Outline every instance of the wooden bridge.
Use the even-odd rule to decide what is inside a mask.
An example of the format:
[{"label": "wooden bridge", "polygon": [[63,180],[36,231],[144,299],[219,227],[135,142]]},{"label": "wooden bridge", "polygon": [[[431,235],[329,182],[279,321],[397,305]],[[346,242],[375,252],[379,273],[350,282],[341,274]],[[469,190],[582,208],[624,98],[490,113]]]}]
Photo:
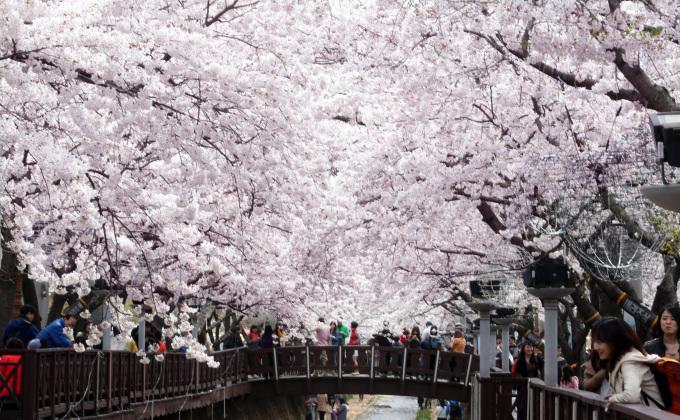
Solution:
[{"label": "wooden bridge", "polygon": [[[238,349],[216,352],[214,356],[221,366],[213,368],[188,358],[182,353],[164,353],[161,361],[152,356],[149,364],[142,364],[135,353],[110,351],[87,351],[82,353],[61,349],[15,352],[0,352],[0,420],[66,419],[71,418],[136,420],[223,406],[231,398],[248,395],[265,399],[273,395],[299,395],[323,393],[344,394],[386,394],[469,401],[474,420],[512,420],[518,396],[524,396],[529,419],[552,420],[680,420],[679,416],[647,407],[627,404],[609,404],[600,396],[592,393],[548,386],[536,379],[511,378],[509,373],[496,372],[486,379],[478,377],[479,357],[466,354],[390,347],[318,347],[312,346],[256,350]],[[358,355],[356,369],[353,363],[354,352]],[[223,418],[217,414],[208,418]]]},{"label": "wooden bridge", "polygon": [[[143,419],[187,411],[221,402],[237,396],[248,395],[265,398],[272,395],[298,395],[324,393],[343,394],[387,394],[470,401],[471,378],[479,367],[479,358],[468,354],[393,347],[328,347],[306,346],[258,350],[236,349],[217,352],[214,356],[221,366],[214,368],[187,358],[184,353],[163,353],[158,361],[153,355],[149,364],[142,364],[135,353],[111,351],[88,351],[80,353],[64,349],[52,349],[22,352],[19,357],[6,352],[0,353],[0,419],[22,420],[71,418],[92,419]],[[352,363],[356,353],[358,365]]]}]

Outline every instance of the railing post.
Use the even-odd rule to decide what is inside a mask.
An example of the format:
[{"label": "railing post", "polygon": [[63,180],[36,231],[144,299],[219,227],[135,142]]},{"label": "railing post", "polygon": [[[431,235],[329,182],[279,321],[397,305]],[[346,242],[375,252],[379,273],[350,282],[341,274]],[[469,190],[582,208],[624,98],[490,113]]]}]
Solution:
[{"label": "railing post", "polygon": [[240,349],[236,349],[234,359],[234,364],[235,372],[234,370],[235,376],[235,382],[238,383],[240,382],[239,361],[240,357],[239,358],[240,353]]},{"label": "railing post", "polygon": [[[106,356],[107,356],[106,375],[106,390],[107,400],[106,411],[111,413],[112,409],[112,398],[113,384],[112,380],[113,366],[113,354],[109,351]],[[119,364],[122,363],[119,358]]]},{"label": "railing post", "polygon": [[95,407],[95,413],[99,415],[99,401],[101,393],[101,378],[100,371],[101,373],[100,360],[100,354],[104,354],[97,351],[96,358],[96,378],[95,389],[96,389],[94,405]]},{"label": "railing post", "polygon": [[224,353],[224,388],[226,389],[229,384],[229,367],[231,364],[229,358],[229,353],[228,351]]},{"label": "railing post", "polygon": [[196,370],[195,379],[195,384],[194,388],[196,393],[198,393],[200,390],[200,363],[197,361],[195,361],[195,372]]},{"label": "railing post", "polygon": [[402,384],[405,380],[406,370],[406,363],[407,351],[407,347],[404,347],[403,352],[403,360],[402,367],[401,380]]},{"label": "railing post", "polygon": [[343,347],[344,346],[340,345],[338,347],[338,379],[341,380],[342,380],[342,363]]},{"label": "railing post", "polygon": [[305,357],[306,367],[307,387],[307,391],[311,393],[311,381],[310,360],[310,348],[308,344],[306,344],[305,347]]},{"label": "railing post", "polygon": [[438,369],[440,356],[440,352],[438,349],[436,352],[434,369],[433,376],[433,383],[436,383],[437,381]]},{"label": "railing post", "polygon": [[[22,417],[23,420],[32,420],[36,418],[37,412],[37,398],[38,376],[38,370],[37,366],[38,360],[38,354],[34,351],[28,351],[23,353],[21,358],[22,372],[21,385],[22,383],[22,394],[20,397]],[[52,390],[52,394],[54,395],[54,390]]]},{"label": "railing post", "polygon": [[471,366],[472,367],[473,356],[472,354],[468,354],[468,361],[464,383],[466,387],[470,384]]},{"label": "railing post", "polygon": [[279,379],[278,364],[277,358],[276,347],[273,347],[272,350],[273,355],[274,373],[275,380],[277,383]]},{"label": "railing post", "polygon": [[375,345],[371,345],[370,360],[369,382],[369,393],[373,393],[374,384],[375,370],[374,372],[375,366]]},{"label": "railing post", "polygon": [[280,391],[278,364],[277,356],[276,347],[272,347],[273,359],[274,367],[275,385],[276,393],[279,395]]},{"label": "railing post", "polygon": [[533,390],[531,386],[531,379],[527,379],[526,387],[526,391],[527,397],[526,396],[527,404],[527,408],[526,410],[528,419],[533,419],[534,417],[534,394]]},{"label": "railing post", "polygon": [[371,346],[370,359],[370,371],[369,376],[372,381],[374,379],[374,375],[375,355],[375,346]]}]

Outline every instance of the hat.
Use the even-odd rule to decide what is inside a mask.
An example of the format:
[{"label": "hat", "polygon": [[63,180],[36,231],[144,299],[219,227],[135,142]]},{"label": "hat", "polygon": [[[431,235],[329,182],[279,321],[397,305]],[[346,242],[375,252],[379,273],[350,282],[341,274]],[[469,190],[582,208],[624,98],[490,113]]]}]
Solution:
[{"label": "hat", "polygon": [[28,343],[27,348],[32,350],[36,350],[40,348],[41,348],[41,341],[38,339],[37,338],[30,340]]}]

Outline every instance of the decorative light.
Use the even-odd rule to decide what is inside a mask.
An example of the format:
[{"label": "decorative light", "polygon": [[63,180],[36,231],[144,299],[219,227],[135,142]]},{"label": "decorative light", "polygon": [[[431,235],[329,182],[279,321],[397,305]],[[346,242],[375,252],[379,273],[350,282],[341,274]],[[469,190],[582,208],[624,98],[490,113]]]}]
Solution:
[{"label": "decorative light", "polygon": [[676,184],[669,184],[666,178],[665,169],[665,162],[672,167],[680,167],[680,112],[668,112],[666,113],[658,113],[650,116],[650,124],[653,136],[657,146],[657,155],[661,170],[661,174],[663,185],[653,185],[643,186],[641,189],[643,196],[662,208],[680,213],[680,185]]}]

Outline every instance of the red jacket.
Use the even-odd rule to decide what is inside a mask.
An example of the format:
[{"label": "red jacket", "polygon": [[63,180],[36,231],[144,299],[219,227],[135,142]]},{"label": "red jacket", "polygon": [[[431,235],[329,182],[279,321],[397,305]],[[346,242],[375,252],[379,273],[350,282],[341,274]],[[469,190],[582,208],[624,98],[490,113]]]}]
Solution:
[{"label": "red jacket", "polygon": [[359,335],[357,333],[356,328],[352,328],[350,334],[348,345],[351,346],[358,346],[360,343]]}]

